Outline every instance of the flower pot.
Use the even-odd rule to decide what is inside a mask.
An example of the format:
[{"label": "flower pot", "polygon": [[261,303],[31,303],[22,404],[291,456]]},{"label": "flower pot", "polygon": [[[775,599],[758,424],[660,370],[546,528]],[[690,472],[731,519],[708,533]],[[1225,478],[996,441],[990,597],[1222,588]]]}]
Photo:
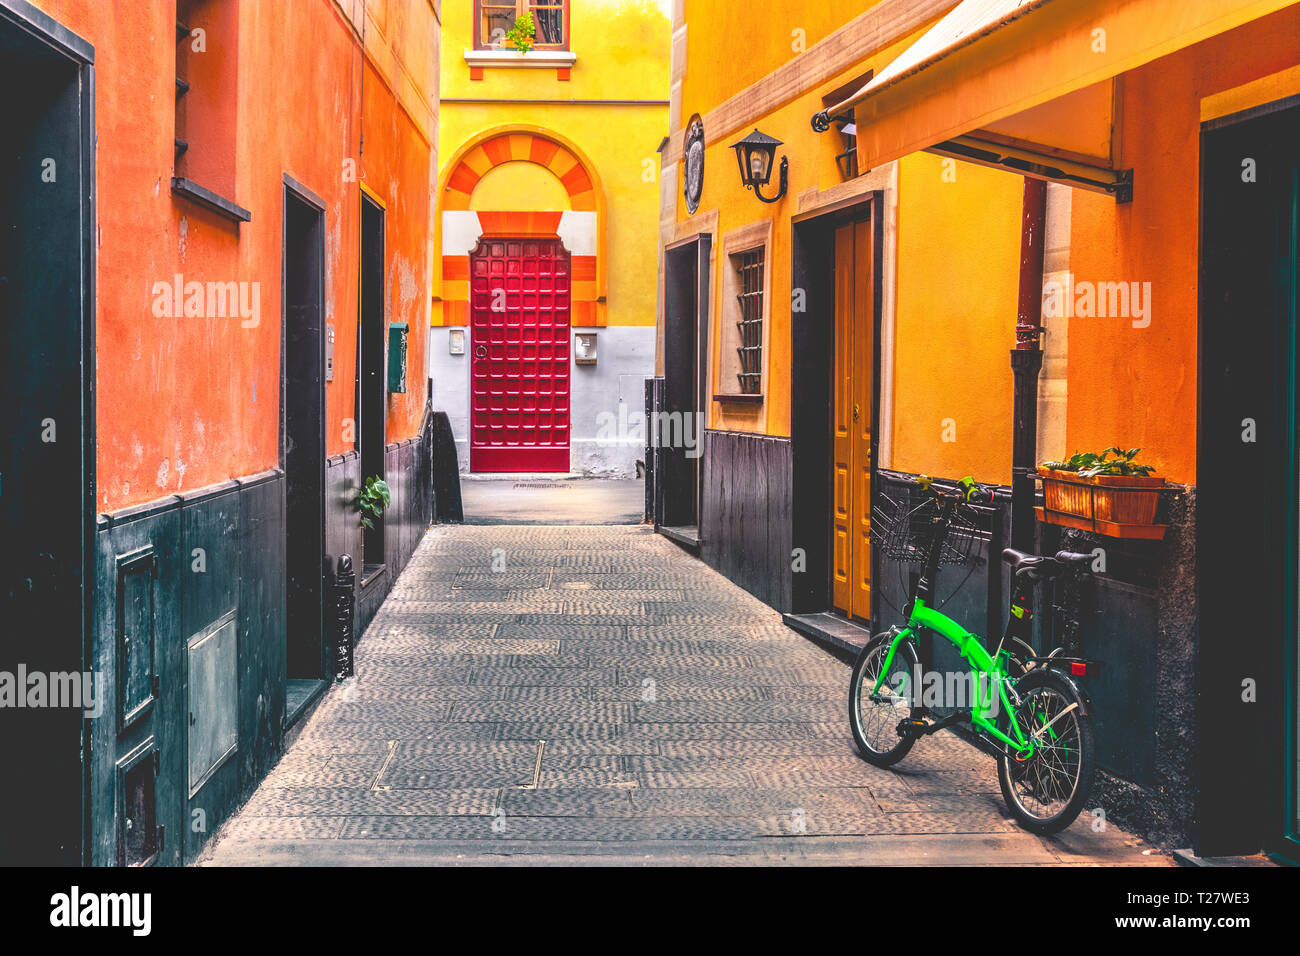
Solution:
[{"label": "flower pot", "polygon": [[1044,506],[1036,509],[1039,519],[1047,523],[1090,531],[1116,538],[1162,539],[1167,526],[1154,523],[1161,489],[1165,487],[1164,479],[1157,476],[1126,476],[1104,475],[1081,477],[1077,473],[1040,468],[1039,475],[1044,487]]}]

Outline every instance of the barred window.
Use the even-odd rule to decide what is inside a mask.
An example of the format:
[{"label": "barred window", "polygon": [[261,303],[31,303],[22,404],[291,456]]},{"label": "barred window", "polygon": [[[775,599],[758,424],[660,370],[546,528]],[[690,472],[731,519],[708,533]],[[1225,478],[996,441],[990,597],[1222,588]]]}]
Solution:
[{"label": "barred window", "polygon": [[764,401],[765,377],[764,369],[771,308],[770,291],[771,276],[767,268],[768,250],[772,248],[774,219],[763,219],[733,229],[720,237],[717,265],[719,294],[716,322],[717,360],[714,372],[715,401],[760,404]]},{"label": "barred window", "polygon": [[736,324],[738,333],[736,349],[739,361],[737,376],[740,394],[761,394],[763,310],[763,284],[765,261],[765,251],[762,247],[731,257],[738,274],[738,290],[736,297],[739,307]]}]

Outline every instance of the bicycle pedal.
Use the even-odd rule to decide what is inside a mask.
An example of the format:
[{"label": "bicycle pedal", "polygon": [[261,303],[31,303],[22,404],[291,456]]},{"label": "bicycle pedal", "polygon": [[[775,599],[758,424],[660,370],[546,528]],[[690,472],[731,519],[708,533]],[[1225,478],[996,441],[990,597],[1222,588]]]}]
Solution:
[{"label": "bicycle pedal", "polygon": [[908,718],[900,721],[897,727],[897,731],[900,736],[904,736],[919,737],[924,735],[928,730],[930,726],[928,722],[922,719],[916,718]]}]

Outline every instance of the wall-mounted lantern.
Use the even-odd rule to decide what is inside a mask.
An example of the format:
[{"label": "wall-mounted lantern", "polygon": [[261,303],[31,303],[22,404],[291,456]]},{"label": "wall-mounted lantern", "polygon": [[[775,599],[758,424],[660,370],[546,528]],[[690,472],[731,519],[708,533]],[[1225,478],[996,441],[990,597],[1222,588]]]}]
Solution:
[{"label": "wall-mounted lantern", "polygon": [[575,336],[575,363],[579,365],[594,365],[597,361],[597,335],[593,332],[577,332]]},{"label": "wall-mounted lantern", "polygon": [[760,188],[769,182],[775,158],[776,147],[783,145],[781,141],[761,133],[756,128],[753,133],[731,146],[736,152],[743,185],[752,189],[757,197],[764,203],[774,203],[785,195],[788,183],[788,158],[783,156],[780,163],[778,193],[770,199],[762,195]]},{"label": "wall-mounted lantern", "polygon": [[462,328],[452,328],[449,333],[449,354],[454,355],[461,355],[465,354],[465,330]]}]

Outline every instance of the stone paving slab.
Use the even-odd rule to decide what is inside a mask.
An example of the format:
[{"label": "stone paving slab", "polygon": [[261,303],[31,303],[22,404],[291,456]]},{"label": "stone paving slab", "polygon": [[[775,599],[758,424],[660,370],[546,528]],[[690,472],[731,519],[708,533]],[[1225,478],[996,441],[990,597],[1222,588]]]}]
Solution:
[{"label": "stone paving slab", "polygon": [[216,837],[206,861],[229,865],[643,864],[1146,864],[1167,862],[1115,828],[1094,834],[1086,817],[1057,838],[1039,838],[1017,827],[1000,800],[994,761],[949,732],[925,739],[894,769],[874,768],[856,757],[845,717],[849,668],[780,623],[781,616],[646,527],[484,526],[430,530],[357,648],[357,678],[330,688],[258,791]]}]

